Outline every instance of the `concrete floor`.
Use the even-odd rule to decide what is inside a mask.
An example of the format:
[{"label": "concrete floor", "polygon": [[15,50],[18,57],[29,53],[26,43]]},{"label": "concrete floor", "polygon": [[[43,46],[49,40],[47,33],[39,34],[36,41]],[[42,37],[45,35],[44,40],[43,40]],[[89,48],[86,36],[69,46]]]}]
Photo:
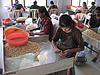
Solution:
[{"label": "concrete floor", "polygon": [[86,53],[87,60],[88,60],[85,65],[79,66],[75,66],[75,72],[76,74],[74,75],[100,75],[100,59],[96,60],[98,61],[96,62],[95,63],[90,60],[92,60],[94,55],[96,54],[92,53],[92,54],[88,51],[90,50],[85,49],[87,50]]}]

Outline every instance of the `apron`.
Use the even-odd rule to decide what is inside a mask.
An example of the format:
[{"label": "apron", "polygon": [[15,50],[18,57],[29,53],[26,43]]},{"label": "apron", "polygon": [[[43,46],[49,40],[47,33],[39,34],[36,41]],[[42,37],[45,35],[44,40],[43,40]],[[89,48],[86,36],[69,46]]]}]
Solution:
[{"label": "apron", "polygon": [[[57,48],[63,51],[70,49],[75,48],[74,46],[74,42],[73,38],[72,33],[68,35],[67,39],[63,40],[64,41],[58,40],[60,41],[56,42]],[[77,53],[68,53],[66,56],[66,58],[74,57],[76,54]]]},{"label": "apron", "polygon": [[67,39],[63,41],[59,40],[56,44],[59,49],[63,51],[68,49],[72,49],[74,47],[73,44],[73,40],[71,35],[69,35]]}]

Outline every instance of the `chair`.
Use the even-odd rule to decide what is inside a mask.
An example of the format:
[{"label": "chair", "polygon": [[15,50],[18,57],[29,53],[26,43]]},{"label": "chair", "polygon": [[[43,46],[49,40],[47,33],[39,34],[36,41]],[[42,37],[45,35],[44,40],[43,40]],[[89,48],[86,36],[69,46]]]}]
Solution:
[{"label": "chair", "polygon": [[90,27],[89,22],[90,22],[90,18],[91,18],[90,14],[87,14],[84,18],[84,24],[88,27]]},{"label": "chair", "polygon": [[30,9],[30,11],[31,15],[30,15],[32,18],[37,20],[38,18],[38,9]]},{"label": "chair", "polygon": [[14,17],[15,19],[19,17],[22,17],[22,11],[20,10],[15,10],[14,13]]}]

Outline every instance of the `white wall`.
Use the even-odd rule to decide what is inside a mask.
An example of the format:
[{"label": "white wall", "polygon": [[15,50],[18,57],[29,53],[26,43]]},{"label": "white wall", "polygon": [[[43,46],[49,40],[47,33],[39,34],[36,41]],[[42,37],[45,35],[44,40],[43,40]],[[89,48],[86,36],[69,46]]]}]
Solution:
[{"label": "white wall", "polygon": [[99,6],[100,6],[100,0],[96,0],[96,5]]}]

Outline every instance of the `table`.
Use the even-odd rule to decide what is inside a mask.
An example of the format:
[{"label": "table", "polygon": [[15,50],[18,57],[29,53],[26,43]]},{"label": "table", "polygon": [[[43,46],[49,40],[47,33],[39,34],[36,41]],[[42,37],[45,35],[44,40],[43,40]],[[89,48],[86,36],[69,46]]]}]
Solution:
[{"label": "table", "polygon": [[100,34],[97,33],[90,29],[85,30],[87,31],[82,32],[82,34],[84,41],[85,41],[89,44],[93,46],[95,49],[94,51],[92,48],[91,48],[87,46],[87,47],[93,51],[97,54],[96,57],[94,57],[92,61],[95,62],[96,62],[96,61],[100,54]]},{"label": "table", "polygon": [[[59,59],[58,55],[54,53],[53,49],[50,42],[45,40],[48,40],[48,36],[46,34],[45,36],[41,36],[41,37],[38,36],[34,37],[34,36],[30,38],[30,40],[36,42],[41,43],[42,48],[40,49],[46,51],[48,56],[48,60],[49,60],[47,63],[36,66],[32,66],[29,68],[22,69],[10,71],[5,72],[4,74],[11,75],[45,75],[56,72],[68,69],[73,67],[73,58],[71,58]],[[53,58],[52,60],[50,59]],[[46,45],[45,43],[46,41]]]}]

